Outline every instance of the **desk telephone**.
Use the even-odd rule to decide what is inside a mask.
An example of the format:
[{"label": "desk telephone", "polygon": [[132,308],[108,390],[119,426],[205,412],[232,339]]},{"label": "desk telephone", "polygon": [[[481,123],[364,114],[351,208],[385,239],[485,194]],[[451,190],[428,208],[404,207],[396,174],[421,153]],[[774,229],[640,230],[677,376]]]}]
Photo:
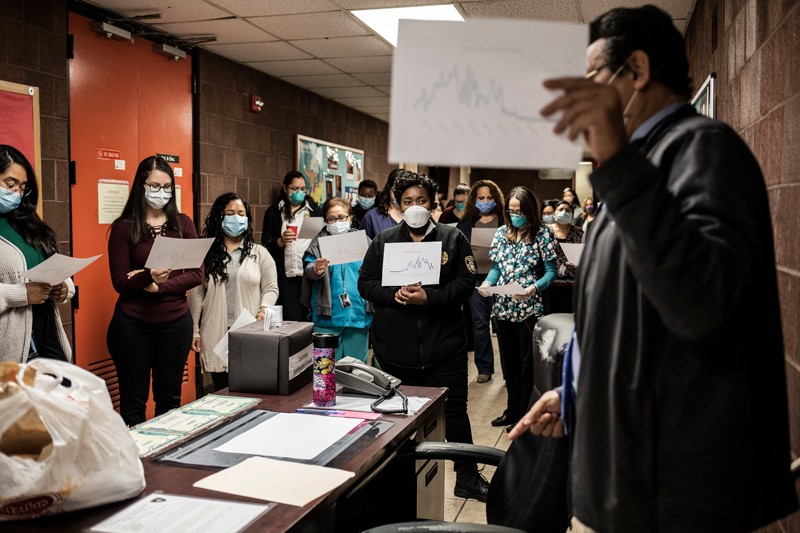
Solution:
[{"label": "desk telephone", "polygon": [[[337,382],[342,385],[342,392],[366,395],[379,398],[371,406],[374,411],[388,414],[399,413],[407,413],[407,399],[404,394],[397,389],[401,383],[399,379],[376,368],[370,366],[355,358],[347,356],[340,359],[335,365],[335,370]],[[378,407],[383,401],[394,396],[396,394],[401,397],[403,406],[401,410],[388,410]]]}]

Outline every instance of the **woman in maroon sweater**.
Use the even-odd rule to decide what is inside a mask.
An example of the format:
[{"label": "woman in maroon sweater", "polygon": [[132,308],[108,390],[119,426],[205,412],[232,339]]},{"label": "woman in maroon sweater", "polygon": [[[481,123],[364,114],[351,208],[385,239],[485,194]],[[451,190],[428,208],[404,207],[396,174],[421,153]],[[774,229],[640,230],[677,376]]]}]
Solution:
[{"label": "woman in maroon sweater", "polygon": [[112,283],[119,296],[107,334],[107,346],[117,369],[120,394],[120,412],[126,424],[132,426],[145,421],[145,409],[149,395],[151,371],[156,416],[180,406],[182,376],[192,340],[192,321],[187,304],[186,291],[200,284],[203,278],[203,268],[182,270],[148,269],[144,267],[156,237],[160,235],[177,238],[196,238],[196,231],[191,218],[178,212],[174,196],[174,174],[168,163],[162,157],[150,156],[139,164],[130,194],[122,214],[111,226],[108,248]]}]

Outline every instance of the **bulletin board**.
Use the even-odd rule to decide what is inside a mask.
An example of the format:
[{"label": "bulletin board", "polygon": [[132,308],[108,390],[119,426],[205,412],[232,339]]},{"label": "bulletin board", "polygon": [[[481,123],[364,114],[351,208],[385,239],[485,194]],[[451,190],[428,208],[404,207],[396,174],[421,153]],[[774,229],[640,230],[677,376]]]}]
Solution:
[{"label": "bulletin board", "polygon": [[39,88],[32,86],[0,81],[0,127],[0,144],[6,144],[12,146],[22,152],[33,166],[36,176],[36,181],[40,192],[38,200],[37,211],[41,218],[42,214],[41,149],[39,103]]},{"label": "bulletin board", "polygon": [[357,200],[358,185],[364,176],[364,151],[300,135],[297,135],[297,155],[296,168],[304,175],[310,196],[317,202],[321,204],[328,198],[334,196],[343,197],[352,203]]}]

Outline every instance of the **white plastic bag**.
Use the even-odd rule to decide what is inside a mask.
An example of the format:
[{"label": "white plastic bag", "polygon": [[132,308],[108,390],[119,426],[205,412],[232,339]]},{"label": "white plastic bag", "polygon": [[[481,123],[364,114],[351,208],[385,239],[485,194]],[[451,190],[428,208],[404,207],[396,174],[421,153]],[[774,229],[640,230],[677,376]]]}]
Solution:
[{"label": "white plastic bag", "polygon": [[[20,431],[20,418],[33,410],[47,430],[38,432],[47,440],[47,432],[52,442],[43,447],[38,457],[0,452],[0,521],[34,517],[100,505],[136,496],[145,488],[143,467],[134,442],[121,418],[114,410],[104,381],[87,371],[68,363],[53,360],[37,359],[26,365],[19,365],[15,383],[0,385],[0,444],[13,440],[9,435],[32,435],[37,432],[28,428],[39,423],[35,416],[27,415],[28,424]],[[36,369],[36,375],[32,383],[25,383],[25,370]],[[13,367],[6,366],[6,371],[13,372]]]}]

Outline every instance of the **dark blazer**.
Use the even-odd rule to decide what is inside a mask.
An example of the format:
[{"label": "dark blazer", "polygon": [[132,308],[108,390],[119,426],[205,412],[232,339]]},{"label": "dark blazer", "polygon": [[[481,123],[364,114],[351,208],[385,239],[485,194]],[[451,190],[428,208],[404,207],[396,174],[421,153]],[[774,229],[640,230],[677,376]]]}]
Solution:
[{"label": "dark blazer", "polygon": [[576,330],[582,355],[578,384],[572,459],[572,498],[574,514],[589,527],[605,532],[651,531],[656,532],[749,531],[780,518],[798,507],[789,469],[790,458],[784,357],[769,206],[761,170],[746,144],[726,125],[697,115],[688,105],[662,120],[641,144],[630,144],[595,171],[590,180],[606,205],[593,223],[577,278]]},{"label": "dark blazer", "polygon": [[[279,208],[280,200],[265,210],[262,228],[261,243],[268,250],[275,262],[279,281],[283,280],[285,276],[284,248],[277,246],[277,240],[281,237],[282,217],[282,210]],[[320,207],[310,196],[306,196],[305,202],[311,212],[311,216],[316,217],[322,216],[322,212]]]}]

